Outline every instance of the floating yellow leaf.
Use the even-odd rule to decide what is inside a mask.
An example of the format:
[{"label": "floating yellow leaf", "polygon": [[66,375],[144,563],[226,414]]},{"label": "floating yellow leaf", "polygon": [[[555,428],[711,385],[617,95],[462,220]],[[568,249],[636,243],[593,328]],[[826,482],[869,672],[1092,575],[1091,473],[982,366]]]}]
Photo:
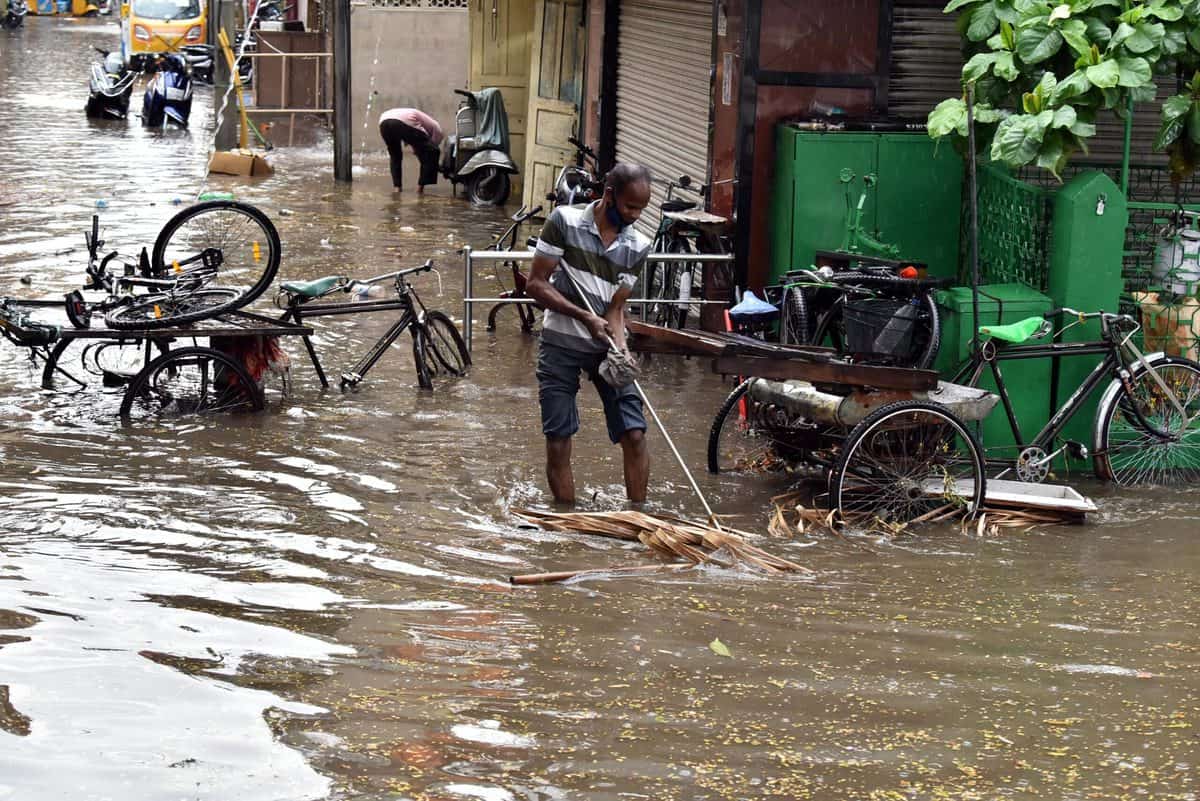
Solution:
[{"label": "floating yellow leaf", "polygon": [[732,658],[732,654],[728,647],[718,639],[715,639],[709,643],[709,647],[713,652],[719,656]]}]

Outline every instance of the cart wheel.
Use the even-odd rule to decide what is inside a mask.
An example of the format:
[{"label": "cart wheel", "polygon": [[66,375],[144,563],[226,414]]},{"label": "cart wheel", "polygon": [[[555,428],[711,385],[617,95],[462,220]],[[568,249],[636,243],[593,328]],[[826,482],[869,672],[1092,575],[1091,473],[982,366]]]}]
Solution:
[{"label": "cart wheel", "polygon": [[984,464],[981,451],[972,434],[958,418],[941,405],[918,401],[902,401],[881,407],[857,425],[848,435],[830,479],[831,504],[844,524],[873,528],[907,523],[942,509],[972,518],[982,506],[985,489]]},{"label": "cart wheel", "polygon": [[169,352],[151,361],[133,380],[126,392],[119,412],[123,420],[153,420],[186,416],[208,415],[231,412],[255,412],[264,409],[263,391],[253,380],[242,365],[223,352],[208,347],[188,347]]}]

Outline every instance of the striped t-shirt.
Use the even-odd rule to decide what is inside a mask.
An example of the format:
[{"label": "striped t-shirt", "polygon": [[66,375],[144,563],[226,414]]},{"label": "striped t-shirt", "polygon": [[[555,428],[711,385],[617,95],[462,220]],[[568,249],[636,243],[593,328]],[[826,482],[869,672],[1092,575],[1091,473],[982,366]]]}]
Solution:
[{"label": "striped t-shirt", "polygon": [[[574,304],[582,308],[587,308],[564,271],[569,271],[570,275],[587,296],[588,302],[595,313],[603,315],[620,286],[634,287],[642,273],[646,256],[651,246],[650,241],[631,226],[625,228],[606,249],[603,244],[594,214],[596,202],[583,207],[561,206],[553,210],[543,228],[535,250],[542,255],[560,259],[551,279],[552,286]],[[546,309],[543,320],[542,339],[545,343],[578,351],[601,353],[607,351],[607,344],[594,338],[583,323],[569,316]]]}]

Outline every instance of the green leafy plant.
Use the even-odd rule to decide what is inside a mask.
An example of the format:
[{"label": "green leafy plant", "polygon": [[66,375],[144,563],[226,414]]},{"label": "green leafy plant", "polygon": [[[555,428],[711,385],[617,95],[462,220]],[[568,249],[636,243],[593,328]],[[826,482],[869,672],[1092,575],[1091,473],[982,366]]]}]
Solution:
[{"label": "green leafy plant", "polygon": [[1155,149],[1164,150],[1169,154],[1172,177],[1177,181],[1193,173],[1200,162],[1200,72],[1196,72],[1188,84],[1186,93],[1170,97],[1163,103],[1162,114],[1163,122],[1155,142]]},{"label": "green leafy plant", "polygon": [[[1099,114],[1110,111],[1124,118],[1132,103],[1152,101],[1156,94],[1155,73],[1174,81],[1174,65],[1200,66],[1200,0],[951,0],[943,11],[956,14],[970,55],[962,71],[963,85],[974,84],[976,95],[977,142],[992,159],[1016,167],[1035,164],[1058,176],[1073,154],[1086,148]],[[1200,74],[1186,94],[1169,99],[1163,108],[1164,124],[1155,146],[1170,150],[1175,178],[1191,170],[1200,155],[1200,138]],[[934,138],[967,136],[966,102],[961,98],[949,98],[929,114],[928,131]]]}]

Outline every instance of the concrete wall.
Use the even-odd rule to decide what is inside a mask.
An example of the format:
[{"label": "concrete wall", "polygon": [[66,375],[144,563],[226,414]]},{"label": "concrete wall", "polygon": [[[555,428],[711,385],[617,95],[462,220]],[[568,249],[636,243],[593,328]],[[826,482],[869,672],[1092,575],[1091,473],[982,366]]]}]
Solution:
[{"label": "concrete wall", "polygon": [[[353,149],[356,164],[365,139],[367,153],[386,150],[378,132],[378,116],[385,109],[402,106],[419,108],[437,119],[448,136],[454,129],[454,118],[460,98],[452,90],[467,87],[469,68],[469,39],[468,16],[466,8],[430,8],[376,7],[355,4],[352,8],[352,85]],[[416,182],[416,161],[406,158],[405,185]],[[371,99],[368,121],[364,132],[364,119],[368,114],[368,100],[373,86],[378,93]]]}]

